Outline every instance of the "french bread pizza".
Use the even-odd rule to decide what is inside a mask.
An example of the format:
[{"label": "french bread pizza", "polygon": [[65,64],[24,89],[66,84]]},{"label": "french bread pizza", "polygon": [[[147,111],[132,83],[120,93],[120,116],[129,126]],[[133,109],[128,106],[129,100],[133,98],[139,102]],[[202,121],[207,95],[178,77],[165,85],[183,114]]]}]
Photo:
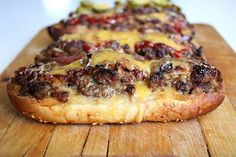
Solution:
[{"label": "french bread pizza", "polygon": [[196,47],[192,42],[184,43],[180,43],[173,39],[167,37],[161,33],[150,33],[144,35],[136,31],[128,31],[124,32],[105,30],[94,31],[92,30],[84,30],[79,33],[69,35],[65,35],[59,40],[51,44],[44,50],[40,54],[36,56],[35,61],[40,62],[46,63],[51,61],[55,61],[62,64],[67,64],[83,57],[90,53],[95,53],[100,51],[105,48],[109,48],[119,52],[129,54],[133,56],[138,60],[148,60],[159,59],[164,57],[169,56],[173,58],[185,58],[199,60],[205,60],[202,56],[202,47]]},{"label": "french bread pizza", "polygon": [[115,123],[135,123],[145,121],[175,121],[191,119],[205,114],[211,111],[221,104],[224,98],[224,93],[221,73],[213,66],[208,64],[202,60],[193,60],[182,58],[175,58],[168,56],[159,59],[143,60],[137,60],[133,55],[117,51],[110,48],[104,48],[97,52],[88,54],[75,61],[64,64],[55,61],[44,63],[36,63],[27,67],[23,67],[18,70],[7,86],[9,96],[13,104],[22,113],[26,116],[41,122],[50,123],[77,123],[92,124]]},{"label": "french bread pizza", "polygon": [[120,2],[116,3],[115,7],[110,7],[104,4],[97,4],[91,3],[87,1],[83,1],[76,11],[71,13],[68,18],[52,26],[48,27],[48,31],[50,35],[55,41],[65,34],[73,34],[79,32],[85,28],[88,28],[96,30],[104,30],[121,31],[134,30],[138,31],[142,33],[147,33],[154,32],[163,33],[172,38],[175,38],[182,42],[187,42],[191,40],[194,34],[193,28],[191,24],[189,24],[185,17],[182,13],[179,7],[178,7],[167,0],[131,0],[126,3],[122,4]]},{"label": "french bread pizza", "polygon": [[203,50],[201,46],[197,46],[191,42],[194,34],[193,27],[189,24],[179,8],[167,0],[129,0],[125,3],[116,2],[114,7],[96,4],[84,0],[76,11],[70,14],[68,18],[57,24],[48,27],[49,34],[55,41],[47,46],[44,50],[35,56],[35,62],[27,67],[22,67],[18,69],[7,85],[8,95],[13,105],[25,116],[44,123],[85,124],[124,123],[138,123],[144,121],[162,122],[187,120],[204,115],[217,108],[222,102],[225,96],[222,76],[220,71],[212,65],[208,64],[202,54]]}]

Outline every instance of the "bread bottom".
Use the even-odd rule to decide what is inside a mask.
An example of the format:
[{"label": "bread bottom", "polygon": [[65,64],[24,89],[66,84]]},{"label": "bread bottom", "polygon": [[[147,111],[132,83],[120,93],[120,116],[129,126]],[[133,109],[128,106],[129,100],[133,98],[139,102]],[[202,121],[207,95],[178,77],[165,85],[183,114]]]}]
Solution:
[{"label": "bread bottom", "polygon": [[183,95],[176,93],[172,94],[165,92],[151,93],[143,102],[138,98],[131,98],[125,95],[114,96],[111,98],[96,98],[81,96],[70,96],[68,103],[61,103],[51,97],[40,101],[33,98],[21,96],[20,97],[14,84],[8,84],[8,94],[14,106],[27,117],[46,123],[69,123],[92,124],[115,123],[138,123],[144,121],[158,121],[162,122],[171,121],[187,120],[193,118],[203,115],[213,110],[223,102],[224,98],[224,93],[222,92],[197,95]]}]

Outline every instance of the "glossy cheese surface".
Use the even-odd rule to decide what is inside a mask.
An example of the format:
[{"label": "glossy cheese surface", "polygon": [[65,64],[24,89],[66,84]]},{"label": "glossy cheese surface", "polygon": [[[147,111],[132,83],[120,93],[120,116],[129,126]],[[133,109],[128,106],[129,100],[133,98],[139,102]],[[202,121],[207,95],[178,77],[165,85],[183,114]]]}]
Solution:
[{"label": "glossy cheese surface", "polygon": [[113,31],[107,30],[91,31],[87,30],[84,28],[78,27],[78,29],[82,33],[70,34],[65,35],[60,39],[68,41],[75,40],[82,40],[93,43],[100,43],[106,41],[115,40],[121,44],[122,45],[128,44],[130,47],[134,47],[134,45],[138,42],[146,40],[150,41],[154,43],[162,43],[167,45],[177,50],[180,50],[184,47],[180,44],[178,44],[172,39],[168,38],[165,34],[161,33],[150,33],[143,35],[136,31]]}]

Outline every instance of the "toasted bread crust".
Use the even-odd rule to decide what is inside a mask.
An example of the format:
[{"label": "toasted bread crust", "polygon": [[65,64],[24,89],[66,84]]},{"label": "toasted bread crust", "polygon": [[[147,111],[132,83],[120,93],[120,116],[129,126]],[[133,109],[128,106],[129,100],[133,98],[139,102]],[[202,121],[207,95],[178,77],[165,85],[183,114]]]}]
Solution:
[{"label": "toasted bread crust", "polygon": [[[16,84],[10,83],[7,87],[9,96],[12,102],[17,109],[26,116],[32,119],[47,123],[69,123],[92,124],[115,123],[135,123],[145,121],[158,121],[162,122],[171,121],[187,120],[193,118],[203,115],[213,110],[219,106],[224,99],[224,92],[225,91],[221,90],[216,93],[206,93],[195,95],[184,95],[173,93],[176,97],[169,99],[166,92],[159,93],[152,93],[151,97],[147,101],[143,103],[139,106],[131,103],[125,98],[122,104],[115,104],[111,105],[103,104],[103,101],[99,101],[101,102],[96,105],[84,104],[79,104],[68,102],[63,104],[52,98],[43,99],[39,101],[34,98],[24,96],[20,96],[16,89]],[[88,101],[90,98],[88,96]]]}]

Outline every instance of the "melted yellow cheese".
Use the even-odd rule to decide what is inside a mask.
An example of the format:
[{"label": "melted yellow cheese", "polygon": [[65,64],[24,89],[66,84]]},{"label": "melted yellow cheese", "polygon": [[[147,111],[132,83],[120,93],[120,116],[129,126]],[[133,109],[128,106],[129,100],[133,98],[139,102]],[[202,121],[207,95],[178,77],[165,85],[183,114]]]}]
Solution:
[{"label": "melted yellow cheese", "polygon": [[144,40],[148,40],[155,43],[162,43],[167,45],[177,50],[180,50],[184,47],[181,45],[176,43],[165,35],[161,33],[149,33],[145,35],[144,35],[142,39]]},{"label": "melted yellow cheese", "polygon": [[[113,63],[118,62],[125,63],[126,66],[131,69],[137,68],[140,70],[147,71],[145,72],[150,72],[150,68],[152,63],[156,62],[155,60],[147,61],[142,61],[134,60],[136,59],[132,56],[127,54],[121,53],[116,52],[112,50],[104,50],[104,51],[93,54],[91,60],[90,64],[93,66],[99,64]],[[65,74],[67,70],[72,69],[80,68],[82,65],[80,60],[73,62],[70,64],[62,66],[58,66],[56,67],[52,70],[49,73],[53,75],[57,74],[61,74],[61,75]]]},{"label": "melted yellow cheese", "polygon": [[92,56],[91,63],[92,65],[108,63],[110,62],[112,63],[117,62],[121,62],[125,63],[128,67],[128,68],[133,69],[135,67],[136,67],[140,70],[141,70],[145,71],[150,72],[150,67],[153,62],[155,62],[154,60],[152,61],[142,61],[134,60],[136,59],[132,56],[127,54],[122,53],[118,53],[114,51],[110,50],[106,50],[106,51],[96,53]]},{"label": "melted yellow cheese", "polygon": [[[140,70],[150,73],[151,68],[154,62],[155,63],[162,64],[163,60],[161,62],[157,60],[152,60],[140,61],[136,60],[133,56],[123,53],[120,53],[113,50],[107,50],[109,49],[98,52],[92,55],[91,62],[89,63],[93,66],[97,65],[98,64],[103,64],[112,63],[110,64],[117,62],[123,63],[130,69],[138,68]],[[60,75],[66,74],[66,71],[70,69],[74,69],[81,68],[82,66],[82,61],[80,60],[73,62],[70,64],[62,66],[57,66],[52,70],[49,73],[53,75],[58,74],[62,74]],[[171,60],[172,64],[175,66],[180,66],[187,69],[188,70],[189,69],[189,65],[188,62],[179,60]]]},{"label": "melted yellow cheese", "polygon": [[149,89],[147,85],[145,82],[139,81],[141,82],[135,82],[134,87],[135,85],[135,90],[134,97],[138,99],[143,102],[151,93],[150,87]]},{"label": "melted yellow cheese", "polygon": [[145,82],[139,81],[141,82],[135,82],[134,87],[135,85],[135,92],[132,98],[133,98],[134,102],[137,108],[137,110],[136,121],[138,122],[142,121],[143,117],[144,110],[145,108],[145,104],[144,104],[149,97],[149,96],[151,93],[150,87],[149,89],[147,85]]},{"label": "melted yellow cheese", "polygon": [[168,38],[165,34],[159,33],[150,33],[143,35],[136,31],[126,31],[122,32],[105,30],[93,31],[83,30],[82,33],[64,35],[62,38],[62,40],[82,40],[93,43],[98,43],[111,40],[115,40],[121,44],[122,45],[127,44],[132,47],[138,42],[145,40],[147,40],[151,41],[155,43],[163,43],[169,46],[175,48],[173,49],[179,50],[183,48],[183,46],[174,42],[172,39]]},{"label": "melted yellow cheese", "polygon": [[73,62],[70,64],[62,66],[57,65],[59,66],[57,66],[49,72],[49,74],[54,75],[59,74],[57,75],[62,75],[66,74],[66,71],[70,69],[72,69],[81,68],[82,66],[81,60],[80,60]]},{"label": "melted yellow cheese", "polygon": [[98,43],[106,41],[115,40],[119,42],[120,44],[125,45],[123,44],[135,45],[136,42],[140,41],[140,35],[139,33],[135,31],[123,32],[114,31],[102,30],[98,30],[100,31],[95,31],[91,32],[87,31],[81,33],[64,35],[62,38],[62,40],[82,40],[93,43]]}]

